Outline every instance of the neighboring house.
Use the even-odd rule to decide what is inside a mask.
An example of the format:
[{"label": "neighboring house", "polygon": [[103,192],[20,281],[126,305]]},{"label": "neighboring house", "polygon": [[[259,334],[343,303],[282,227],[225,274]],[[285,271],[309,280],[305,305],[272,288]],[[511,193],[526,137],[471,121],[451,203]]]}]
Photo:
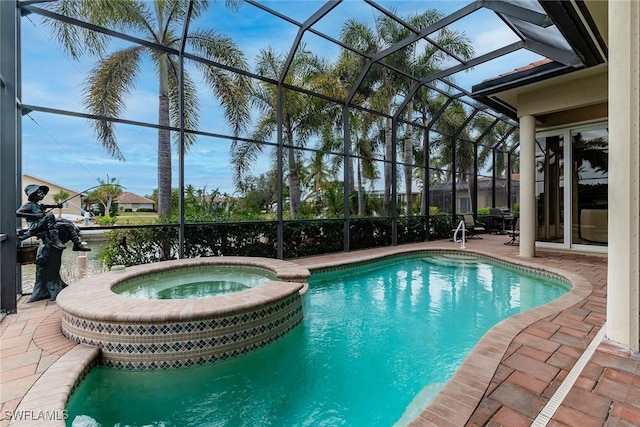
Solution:
[{"label": "neighboring house", "polygon": [[124,192],[117,198],[118,208],[119,211],[125,211],[129,210],[133,212],[139,211],[140,209],[147,210],[155,210],[155,202],[151,199],[129,192]]},{"label": "neighboring house", "polygon": [[44,185],[49,187],[49,192],[41,203],[50,204],[56,204],[53,197],[61,191],[68,193],[69,200],[65,202],[62,209],[53,208],[52,211],[56,216],[60,216],[75,221],[80,221],[84,212],[82,208],[82,194],[74,189],[67,188],[62,186],[28,174],[23,174],[22,179],[22,203],[25,203],[28,199],[23,189],[29,184]]},{"label": "neighboring house", "polygon": [[[509,200],[508,181],[505,177],[498,177],[495,181],[495,188],[494,190],[493,179],[488,177],[478,177],[477,184],[477,208],[496,207],[507,207],[512,209],[514,204],[519,202],[519,193],[520,187],[519,178],[519,174],[512,174],[511,183],[511,200]],[[433,184],[430,189],[430,205],[439,207],[440,212],[451,212],[452,182]],[[455,213],[465,213],[472,212],[473,208],[470,195],[469,182],[458,182],[456,186],[456,200]],[[495,199],[495,203],[491,202]]]}]

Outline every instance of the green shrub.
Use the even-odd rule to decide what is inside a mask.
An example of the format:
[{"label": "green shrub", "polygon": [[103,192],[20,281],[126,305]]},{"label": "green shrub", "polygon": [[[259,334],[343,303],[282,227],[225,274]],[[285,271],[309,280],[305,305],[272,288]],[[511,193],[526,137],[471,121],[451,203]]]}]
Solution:
[{"label": "green shrub", "polygon": [[451,214],[445,213],[441,213],[436,215],[430,216],[430,228],[431,240],[443,239],[447,239],[451,237],[451,231],[452,227],[451,218]]},{"label": "green shrub", "polygon": [[[185,223],[185,235],[184,256],[188,258],[212,256],[253,256],[274,258],[278,256],[277,236],[278,232],[278,221],[248,221],[242,222]],[[177,258],[178,248],[178,224],[167,224],[120,228],[107,233],[108,238],[101,257],[106,266],[121,265],[130,266]],[[344,218],[315,220],[289,220],[283,222],[283,254],[285,259],[340,252],[344,250]],[[367,217],[350,219],[350,250],[388,246],[392,244],[392,217]],[[426,240],[427,229],[425,216],[398,217],[398,243],[420,242]],[[450,238],[451,214],[430,215],[430,239]]]},{"label": "green shrub", "polygon": [[95,221],[98,225],[102,226],[106,226],[115,225],[117,221],[117,217],[109,215],[105,216],[97,216],[95,217]]},{"label": "green shrub", "polygon": [[422,242],[426,240],[427,234],[427,228],[426,217],[418,216],[414,216],[410,217],[398,217],[398,244]]},{"label": "green shrub", "polygon": [[155,262],[172,258],[177,248],[174,246],[177,241],[178,228],[170,226],[161,226],[159,227],[142,227],[113,230],[106,233],[107,241],[102,250],[100,256],[105,265],[110,268],[114,265],[121,265],[130,266]]},{"label": "green shrub", "polygon": [[478,215],[486,216],[490,214],[490,207],[486,207],[482,208],[479,208],[477,214],[478,212]]}]

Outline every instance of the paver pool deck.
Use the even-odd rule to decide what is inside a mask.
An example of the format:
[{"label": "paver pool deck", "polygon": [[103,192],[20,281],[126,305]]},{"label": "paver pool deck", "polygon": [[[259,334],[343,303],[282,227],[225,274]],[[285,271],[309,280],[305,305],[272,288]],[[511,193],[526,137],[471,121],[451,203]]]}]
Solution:
[{"label": "paver pool deck", "polygon": [[[606,320],[607,255],[538,249],[535,258],[519,258],[518,247],[503,244],[509,237],[498,235],[483,235],[483,239],[472,239],[466,243],[466,250],[485,254],[553,271],[560,271],[583,285],[566,307],[535,309],[518,316],[515,320],[499,324],[485,336],[448,384],[432,403],[411,425],[420,426],[507,426],[512,427],[536,425],[589,427],[594,426],[640,426],[640,354],[604,338],[594,342],[595,351],[587,352]],[[0,426],[51,426],[64,425],[64,414],[50,414],[46,408],[62,406],[71,387],[87,362],[96,356],[97,349],[70,341],[61,334],[61,312],[54,301],[27,302],[28,296],[19,301],[17,314],[9,315],[0,321]],[[439,249],[456,250],[461,246],[444,240],[423,243],[290,260],[311,269],[336,263],[393,253],[402,250]],[[563,383],[571,384],[561,401],[555,402]],[[557,404],[549,416],[540,418],[549,402]],[[572,369],[582,361],[581,370]],[[588,359],[580,358],[584,354],[590,355]]]}]

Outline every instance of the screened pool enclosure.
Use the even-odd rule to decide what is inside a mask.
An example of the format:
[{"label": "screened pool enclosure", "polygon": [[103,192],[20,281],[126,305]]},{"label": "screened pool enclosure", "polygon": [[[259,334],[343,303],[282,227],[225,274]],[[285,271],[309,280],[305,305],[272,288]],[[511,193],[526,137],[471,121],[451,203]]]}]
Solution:
[{"label": "screened pool enclosure", "polygon": [[159,224],[114,229],[145,234],[157,244],[144,256],[136,246],[137,262],[149,262],[158,258],[215,255],[251,255],[286,258],[446,238],[465,212],[486,220],[492,207],[517,213],[519,197],[519,126],[516,108],[491,96],[493,91],[591,66],[596,61],[582,43],[578,15],[586,12],[581,2],[545,1],[241,1],[235,2],[167,1],[158,9],[155,2],[33,1],[1,2],[2,142],[2,307],[7,313],[15,309],[15,295],[21,293],[15,277],[15,209],[20,203],[22,174],[28,173],[81,190],[107,178],[155,200]]}]

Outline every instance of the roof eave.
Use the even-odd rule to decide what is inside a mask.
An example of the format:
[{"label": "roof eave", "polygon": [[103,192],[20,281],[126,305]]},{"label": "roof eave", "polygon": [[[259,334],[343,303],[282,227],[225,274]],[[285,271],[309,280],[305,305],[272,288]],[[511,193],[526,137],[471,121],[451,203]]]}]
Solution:
[{"label": "roof eave", "polygon": [[583,69],[584,67],[577,68],[559,63],[555,61],[516,73],[512,73],[501,77],[485,81],[472,87],[472,97],[478,101],[483,103],[507,115],[512,118],[517,119],[517,112],[516,107],[503,102],[496,94],[509,90],[525,86]]}]

